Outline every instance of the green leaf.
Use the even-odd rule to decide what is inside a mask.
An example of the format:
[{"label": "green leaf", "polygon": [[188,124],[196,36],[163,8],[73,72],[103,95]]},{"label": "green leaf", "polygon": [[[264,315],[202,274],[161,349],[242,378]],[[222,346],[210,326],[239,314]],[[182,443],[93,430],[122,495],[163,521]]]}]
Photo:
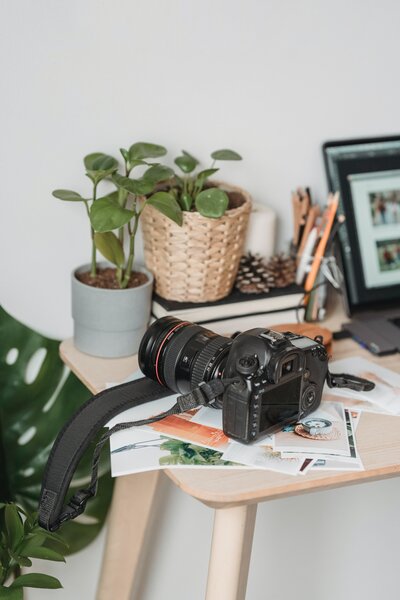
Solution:
[{"label": "green leaf", "polygon": [[141,159],[134,159],[136,160],[131,160],[129,161],[129,165],[131,169],[137,166],[144,165],[151,165],[154,163],[150,163]]},{"label": "green leaf", "polygon": [[0,502],[0,510],[4,508],[5,508],[6,504],[7,503]]},{"label": "green leaf", "polygon": [[214,151],[211,155],[211,157],[215,160],[236,161],[242,160],[242,157],[236,152],[232,150],[228,149],[222,149],[220,150]]},{"label": "green leaf", "polygon": [[130,161],[129,160],[129,154],[128,150],[124,149],[125,148],[120,148],[120,152],[126,162]]},{"label": "green leaf", "polygon": [[93,183],[98,184],[102,180],[111,175],[118,169],[118,161],[111,156],[101,153],[93,153],[84,157],[84,161],[87,176],[91,179]]},{"label": "green leaf", "polygon": [[[91,395],[85,387],[66,367],[59,357],[59,340],[49,339],[19,322],[0,308],[0,482],[0,500],[16,501],[30,512],[37,509],[44,469],[55,438],[65,423]],[[85,513],[85,522],[73,521],[64,524],[59,533],[69,546],[69,552],[77,552],[93,541],[101,529],[106,516],[112,495],[113,483],[109,471],[109,456],[103,451],[101,458],[98,495],[88,503]],[[71,495],[89,483],[93,447],[90,447],[80,462],[70,489]],[[43,362],[35,361],[39,368],[35,379],[29,381],[25,379],[28,365],[39,350]],[[2,536],[0,527],[0,555],[7,539]],[[28,433],[29,437],[22,443],[18,442]],[[0,519],[5,515],[2,509]]]},{"label": "green leaf", "polygon": [[182,154],[192,159],[192,160],[196,162],[196,164],[199,164],[199,161],[189,153],[187,151],[183,150],[182,149]]},{"label": "green leaf", "polygon": [[[23,567],[31,567],[32,565],[32,561],[27,558],[25,557],[27,556],[22,556],[17,553],[16,555],[12,550],[8,549],[8,551],[10,555],[15,561],[17,563]],[[18,548],[18,552],[19,552],[19,546]]]},{"label": "green leaf", "polygon": [[148,181],[153,184],[157,184],[158,183],[169,179],[174,176],[174,171],[170,168],[166,166],[162,165],[156,165],[150,167],[143,175],[143,180]]},{"label": "green leaf", "polygon": [[7,534],[11,549],[15,550],[21,541],[24,534],[24,530],[22,520],[19,514],[15,505],[11,504],[7,504],[5,508],[5,525]]},{"label": "green leaf", "polygon": [[16,578],[13,582],[10,587],[11,589],[16,588],[29,587],[33,588],[54,589],[58,589],[62,588],[60,581],[56,578],[48,575],[36,573],[29,573],[31,574],[22,575]]},{"label": "green leaf", "polygon": [[132,145],[129,149],[129,157],[131,161],[138,159],[153,158],[163,156],[168,152],[165,147],[159,145],[143,142],[139,142]]},{"label": "green leaf", "polygon": [[122,207],[119,203],[117,194],[111,194],[111,195],[101,198],[93,202],[90,211],[90,221],[95,232],[108,232],[122,227],[130,221],[134,216],[134,211]]},{"label": "green leaf", "polygon": [[23,589],[21,588],[13,588],[0,585],[0,599],[3,600],[23,600]]},{"label": "green leaf", "polygon": [[131,179],[117,173],[112,176],[113,182],[120,188],[122,188],[134,195],[145,195],[151,192],[154,188],[154,184],[150,180],[140,179]]},{"label": "green leaf", "polygon": [[201,191],[203,187],[205,182],[208,178],[220,170],[217,168],[209,168],[198,173],[196,179],[195,184],[196,190]]},{"label": "green leaf", "polygon": [[124,264],[124,253],[122,245],[120,241],[114,233],[110,232],[104,233],[94,233],[94,240],[96,247],[105,258],[109,261],[117,266],[122,268]]},{"label": "green leaf", "polygon": [[45,536],[39,533],[34,534],[29,534],[22,543],[19,548],[19,552],[24,556],[30,556],[30,551],[38,547],[42,546],[45,541]]},{"label": "green leaf", "polygon": [[61,189],[57,189],[52,192],[52,195],[57,198],[64,201],[84,201],[85,199],[78,193],[74,191],[70,190]]},{"label": "green leaf", "polygon": [[29,554],[26,550],[21,550],[21,556],[26,556],[32,558],[36,558],[53,561],[60,562],[65,562],[64,556],[52,549],[42,546],[33,546],[29,548]]},{"label": "green leaf", "polygon": [[16,554],[10,553],[10,554],[15,561],[17,563],[21,566],[25,567],[29,567],[32,566],[32,561],[28,558],[27,557]]},{"label": "green leaf", "polygon": [[111,169],[118,169],[118,161],[114,157],[107,155],[103,153],[93,153],[88,155],[84,159],[84,165],[88,171],[107,171]]},{"label": "green leaf", "polygon": [[160,212],[172,220],[180,226],[182,225],[182,211],[178,203],[172,194],[165,192],[157,192],[148,199],[147,203],[152,205]]},{"label": "green leaf", "polygon": [[176,157],[174,163],[185,173],[191,173],[196,167],[198,163],[196,159],[191,156],[187,154],[183,154],[183,155]]},{"label": "green leaf", "polygon": [[209,188],[211,189],[204,190],[197,195],[195,202],[196,207],[199,213],[204,217],[217,218],[221,217],[225,212],[229,203],[229,199],[226,192],[218,188]]},{"label": "green leaf", "polygon": [[182,193],[179,199],[181,207],[186,211],[190,211],[191,208],[193,203],[193,199],[191,195],[187,193]]},{"label": "green leaf", "polygon": [[38,526],[33,530],[33,534],[38,537],[42,537],[44,542],[49,541],[53,542],[63,547],[63,551],[68,551],[68,545],[64,539],[59,535],[53,532],[47,531]]}]

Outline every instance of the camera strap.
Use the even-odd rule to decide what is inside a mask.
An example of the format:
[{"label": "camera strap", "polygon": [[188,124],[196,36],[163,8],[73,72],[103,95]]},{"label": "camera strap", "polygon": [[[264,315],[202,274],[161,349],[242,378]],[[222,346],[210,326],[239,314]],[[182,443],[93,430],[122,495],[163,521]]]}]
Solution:
[{"label": "camera strap", "polygon": [[345,373],[331,373],[328,369],[326,380],[328,387],[333,388],[346,388],[351,389],[355,391],[370,391],[375,388],[375,383],[364,378],[349,374]]},{"label": "camera strap", "polygon": [[187,394],[178,396],[176,403],[169,410],[147,419],[117,424],[102,435],[95,447],[92,461],[91,480],[87,488],[77,491],[65,505],[65,498],[74,473],[85,451],[101,430],[113,417],[130,408],[171,395],[171,390],[147,378],[142,378],[103,391],[89,399],[70,419],[57,436],[49,456],[44,474],[38,510],[38,521],[41,527],[54,532],[64,522],[75,518],[84,511],[88,500],[96,494],[97,486],[99,461],[102,448],[113,433],[132,427],[153,423],[169,416],[190,410],[197,407],[211,405],[223,393],[227,385],[237,380],[233,379],[218,379],[202,384]]}]

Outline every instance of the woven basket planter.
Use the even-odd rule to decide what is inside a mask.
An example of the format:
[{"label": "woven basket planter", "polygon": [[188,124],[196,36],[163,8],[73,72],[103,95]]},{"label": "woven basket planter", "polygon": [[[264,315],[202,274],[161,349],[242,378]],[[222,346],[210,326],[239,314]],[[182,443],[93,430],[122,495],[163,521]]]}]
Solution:
[{"label": "woven basket planter", "polygon": [[227,296],[232,290],[243,250],[247,225],[251,208],[251,196],[242,189],[219,182],[212,182],[226,191],[240,193],[244,202],[236,208],[227,210],[223,217],[216,219],[203,217],[197,212],[184,212],[182,228],[150,206],[145,207],[141,219],[146,267],[155,275],[155,292],[165,299],[199,303],[219,300]]}]

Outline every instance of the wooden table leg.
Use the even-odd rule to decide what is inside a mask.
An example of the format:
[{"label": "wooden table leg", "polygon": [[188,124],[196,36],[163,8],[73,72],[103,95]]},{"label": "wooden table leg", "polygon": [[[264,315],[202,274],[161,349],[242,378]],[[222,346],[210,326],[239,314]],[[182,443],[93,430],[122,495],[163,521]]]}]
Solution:
[{"label": "wooden table leg", "polygon": [[157,487],[160,477],[159,470],[116,478],[112,503],[108,520],[108,529],[96,599],[101,600],[109,600],[113,598],[120,600],[130,600],[133,586],[137,584],[140,568],[144,555],[146,538],[150,528],[152,509],[157,492]]},{"label": "wooden table leg", "polygon": [[215,514],[212,542],[207,585],[206,600],[244,600],[245,597],[257,507],[257,504],[229,508],[216,509]]}]

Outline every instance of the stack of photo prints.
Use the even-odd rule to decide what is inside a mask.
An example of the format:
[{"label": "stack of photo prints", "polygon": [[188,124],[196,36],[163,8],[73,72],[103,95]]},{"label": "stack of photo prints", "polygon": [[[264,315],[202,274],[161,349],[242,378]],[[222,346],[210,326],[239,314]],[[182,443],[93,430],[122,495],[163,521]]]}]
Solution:
[{"label": "stack of photo prints", "polygon": [[[163,468],[243,468],[264,469],[291,475],[303,475],[311,470],[330,470],[341,471],[364,470],[362,459],[357,450],[357,428],[364,412],[375,412],[400,416],[400,375],[362,358],[355,357],[334,362],[330,367],[332,372],[349,372],[373,381],[376,386],[372,392],[357,392],[350,390],[325,388],[320,406],[312,415],[312,419],[325,419],[333,425],[326,434],[307,435],[300,422],[273,435],[263,438],[252,444],[246,445],[228,438],[222,431],[222,411],[203,407],[181,414],[171,416],[150,425],[135,427],[115,433],[110,441],[112,476],[119,476]],[[119,423],[148,418],[168,409],[175,403],[176,395],[171,396],[127,410],[110,421],[107,426],[111,427]],[[133,380],[143,375],[138,371],[127,380]]]}]

